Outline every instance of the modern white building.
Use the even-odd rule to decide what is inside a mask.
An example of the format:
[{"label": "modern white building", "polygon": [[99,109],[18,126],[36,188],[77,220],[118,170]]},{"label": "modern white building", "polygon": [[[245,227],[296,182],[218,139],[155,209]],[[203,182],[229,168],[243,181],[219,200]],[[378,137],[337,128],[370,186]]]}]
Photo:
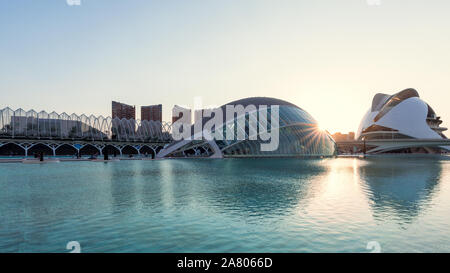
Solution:
[{"label": "modern white building", "polygon": [[[367,112],[363,118],[356,134],[357,140],[401,140],[409,139],[428,140],[445,140],[448,138],[442,133],[448,129],[441,126],[442,120],[436,114],[432,107],[420,98],[418,92],[414,89],[407,89],[393,95],[383,94],[379,93],[374,96],[371,107]],[[397,153],[437,153],[446,152],[450,150],[448,146],[430,146],[418,147],[416,143],[410,147],[392,145],[393,142],[388,142],[384,150],[382,146],[377,149],[378,152]]]},{"label": "modern white building", "polygon": [[[193,140],[186,139],[175,141],[167,146],[158,153],[157,157],[161,158],[166,157],[207,157],[211,158],[242,157],[302,157],[331,156],[335,154],[336,148],[336,144],[330,135],[325,131],[319,129],[317,121],[308,113],[299,107],[291,103],[279,99],[263,97],[252,97],[231,102],[218,108],[222,113],[226,113],[226,108],[230,106],[234,107],[241,106],[247,109],[251,106],[255,106],[255,110],[247,111],[241,115],[234,115],[231,117],[222,117],[219,125],[213,129],[213,133],[231,131],[233,135],[232,139],[220,139],[208,140],[204,138],[196,139],[193,130],[200,122],[204,125],[211,119],[207,118],[199,119],[191,126],[191,131],[190,135],[193,136]],[[249,130],[259,128],[267,128],[276,129],[279,133],[279,144],[276,149],[268,151],[261,150],[261,144],[266,143],[260,137],[261,129],[256,136],[251,134]],[[256,109],[262,106],[267,106],[267,113],[270,117],[271,106],[277,106],[279,110],[279,117],[276,121],[269,118],[267,122],[263,122],[259,119],[252,125],[249,117],[257,112],[258,117],[261,117],[261,113]],[[245,121],[245,126],[239,127],[239,121],[242,117]],[[241,133],[244,138],[240,140],[238,136]]]},{"label": "modern white building", "polygon": [[139,141],[147,142],[156,141],[171,141],[170,132],[171,123],[149,120],[143,120],[125,119],[97,116],[92,115],[88,116],[84,114],[80,115],[63,113],[59,114],[55,112],[48,113],[45,111],[37,112],[33,110],[25,111],[22,109],[13,110],[8,107],[0,110],[0,138],[47,139],[69,139],[86,140],[109,141],[130,141],[134,142]]}]

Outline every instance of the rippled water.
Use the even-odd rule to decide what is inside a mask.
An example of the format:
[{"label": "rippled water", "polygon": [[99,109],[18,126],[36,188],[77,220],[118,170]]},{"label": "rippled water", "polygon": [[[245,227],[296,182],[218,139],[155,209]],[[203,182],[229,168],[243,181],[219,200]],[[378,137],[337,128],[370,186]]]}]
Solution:
[{"label": "rippled water", "polygon": [[79,241],[82,252],[368,252],[366,246],[369,241],[378,241],[383,252],[450,252],[450,161],[441,159],[400,158],[354,159],[339,158],[318,160],[286,159],[244,159],[200,160],[190,159],[147,161],[95,162],[72,162],[38,165],[0,164],[0,252],[68,252],[65,245],[70,241]]}]

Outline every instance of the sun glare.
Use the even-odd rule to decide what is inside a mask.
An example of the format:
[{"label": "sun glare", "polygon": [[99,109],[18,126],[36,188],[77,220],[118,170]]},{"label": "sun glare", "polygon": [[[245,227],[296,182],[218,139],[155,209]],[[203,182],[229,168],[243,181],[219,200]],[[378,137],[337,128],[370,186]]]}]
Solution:
[{"label": "sun glare", "polygon": [[326,131],[325,127],[324,129],[319,123],[317,126],[317,129],[322,132]]}]

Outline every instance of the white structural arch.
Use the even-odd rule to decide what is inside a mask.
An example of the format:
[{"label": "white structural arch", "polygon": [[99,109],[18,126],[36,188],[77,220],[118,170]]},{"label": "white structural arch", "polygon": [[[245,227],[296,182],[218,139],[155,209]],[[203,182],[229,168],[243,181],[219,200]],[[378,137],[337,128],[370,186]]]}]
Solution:
[{"label": "white structural arch", "polygon": [[[172,142],[157,154],[157,157],[182,157],[186,156],[215,158],[230,157],[300,157],[333,156],[336,150],[336,145],[329,133],[319,129],[317,121],[308,113],[299,107],[289,102],[274,98],[262,97],[252,97],[231,102],[218,108],[223,113],[227,113],[227,105],[234,108],[238,106],[250,110],[228,117],[223,114],[219,125],[209,132],[202,127],[211,119],[208,117],[204,117],[193,125],[192,124],[190,138]],[[279,144],[275,150],[268,151],[261,149],[261,144],[268,142],[259,137],[270,128],[278,131]],[[279,114],[278,120],[272,120],[272,117],[265,119],[259,119],[253,122],[250,118],[250,114],[263,115],[257,109],[262,106],[269,108],[275,106]],[[209,133],[214,134],[215,132],[222,133],[223,139],[214,139],[204,136]],[[243,126],[239,126],[240,118],[244,119]],[[202,128],[202,132],[196,132],[195,127]],[[231,132],[232,138],[228,138],[227,132]],[[199,149],[203,149],[203,153],[198,154]],[[263,113],[270,116],[267,111]],[[243,139],[238,136],[242,135]]]},{"label": "white structural arch", "polygon": [[92,115],[88,116],[84,114],[80,115],[63,113],[59,114],[55,112],[48,113],[44,111],[37,112],[34,110],[25,111],[20,108],[15,111],[8,107],[0,110],[0,138],[50,139],[71,140],[110,141],[135,141],[144,142],[167,141],[171,141],[171,123],[167,122],[127,119],[123,119],[99,116]]},{"label": "white structural arch", "polygon": [[123,142],[104,142],[96,141],[92,142],[80,141],[69,141],[47,140],[34,140],[12,139],[0,139],[0,148],[6,145],[11,144],[17,147],[22,149],[25,156],[30,156],[29,150],[38,145],[43,145],[48,148],[53,152],[50,155],[56,156],[58,149],[66,145],[72,148],[78,153],[84,148],[89,146],[96,150],[99,155],[103,155],[104,151],[108,146],[113,148],[117,150],[117,154],[121,156],[123,155],[123,150],[127,147],[135,151],[136,154],[140,155],[144,153],[143,150],[144,147],[148,148],[153,154],[155,158],[156,154],[164,147],[165,143],[145,143]]}]

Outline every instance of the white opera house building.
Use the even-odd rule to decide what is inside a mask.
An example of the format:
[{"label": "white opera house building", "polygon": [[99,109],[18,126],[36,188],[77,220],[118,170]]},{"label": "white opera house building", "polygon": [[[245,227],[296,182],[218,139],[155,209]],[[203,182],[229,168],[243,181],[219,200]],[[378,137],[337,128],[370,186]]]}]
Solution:
[{"label": "white opera house building", "polygon": [[[393,95],[379,93],[374,96],[371,107],[367,112],[363,118],[356,134],[357,140],[371,141],[372,140],[394,140],[400,143],[400,140],[409,140],[413,139],[420,140],[432,140],[436,141],[441,140],[448,140],[444,133],[448,128],[441,127],[442,121],[429,104],[422,100],[416,90],[409,88]],[[439,146],[425,145],[421,147],[416,144],[409,147],[404,145],[403,146],[387,145],[383,148],[382,146],[377,149],[382,153],[415,153],[430,154],[445,153],[450,151],[450,146]]]}]

